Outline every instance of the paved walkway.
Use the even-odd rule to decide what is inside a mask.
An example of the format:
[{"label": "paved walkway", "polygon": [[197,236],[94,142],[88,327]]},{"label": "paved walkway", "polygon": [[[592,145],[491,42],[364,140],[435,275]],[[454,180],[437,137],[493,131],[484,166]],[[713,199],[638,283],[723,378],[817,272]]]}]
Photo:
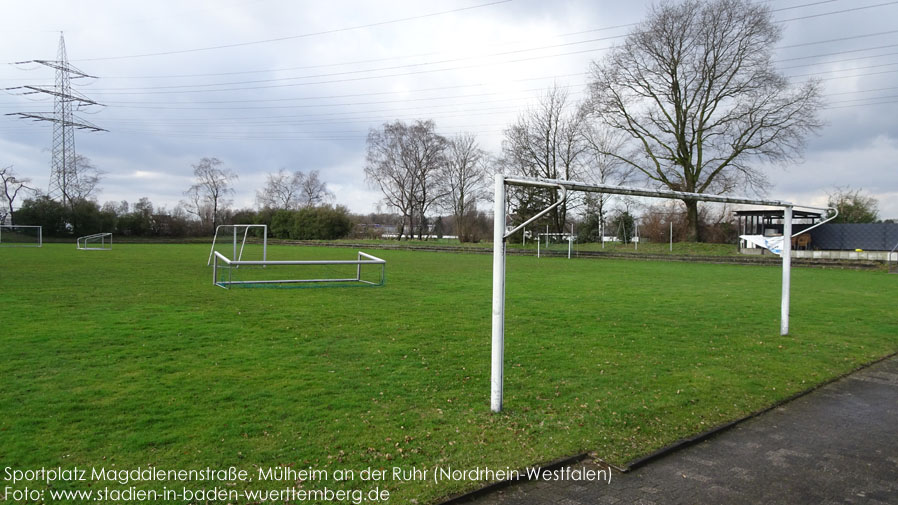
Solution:
[{"label": "paved walkway", "polygon": [[[693,446],[676,451],[631,472],[611,474],[611,482],[528,482],[511,486],[471,502],[483,505],[516,504],[644,504],[898,504],[898,357],[893,357],[822,388]],[[593,461],[574,464],[573,469],[601,469]]]}]

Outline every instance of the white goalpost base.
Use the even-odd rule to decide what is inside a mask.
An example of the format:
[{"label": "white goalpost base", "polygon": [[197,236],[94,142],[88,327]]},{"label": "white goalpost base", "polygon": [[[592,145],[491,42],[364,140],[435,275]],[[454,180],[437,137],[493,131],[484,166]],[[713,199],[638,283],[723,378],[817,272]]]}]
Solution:
[{"label": "white goalpost base", "polygon": [[220,242],[218,237],[221,237],[221,242],[230,243],[226,246],[229,250],[232,261],[238,261],[242,260],[245,247],[250,236],[250,230],[256,228],[262,230],[262,261],[267,260],[267,225],[261,224],[235,224],[231,225],[218,225],[216,228],[208,260],[207,261],[207,266],[212,265],[213,260],[213,256],[216,252],[216,244]]},{"label": "white goalpost base", "polygon": [[76,248],[79,250],[92,250],[107,251],[112,249],[112,233],[99,233],[76,238]]},{"label": "white goalpost base", "polygon": [[42,227],[31,225],[0,225],[0,247],[42,247]]},{"label": "white goalpost base", "polygon": [[[505,259],[506,239],[521,229],[547,214],[566,200],[568,191],[578,191],[672,199],[779,207],[784,209],[784,237],[792,237],[792,210],[796,205],[789,202],[753,199],[741,197],[731,197],[665,190],[652,190],[622,186],[591,184],[565,180],[516,178],[497,173],[495,178],[493,260],[492,334],[491,353],[491,411],[498,412],[502,411],[504,386]],[[561,196],[557,201],[510,231],[506,231],[506,189],[508,185],[540,187],[560,190]],[[782,248],[782,266],[781,335],[787,335],[789,331],[791,260],[791,240],[784,240]],[[815,225],[819,226],[835,218],[837,213]],[[820,210],[828,209],[801,205],[799,207]],[[809,228],[800,233],[807,232]]]}]

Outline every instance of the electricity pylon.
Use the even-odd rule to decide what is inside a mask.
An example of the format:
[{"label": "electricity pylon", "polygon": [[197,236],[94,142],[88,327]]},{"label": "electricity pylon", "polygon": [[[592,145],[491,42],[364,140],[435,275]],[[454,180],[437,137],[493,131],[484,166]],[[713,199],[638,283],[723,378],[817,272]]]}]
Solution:
[{"label": "electricity pylon", "polygon": [[96,78],[81,71],[68,62],[63,34],[61,32],[56,60],[32,60],[16,64],[37,63],[55,69],[56,75],[54,87],[33,85],[14,87],[6,90],[18,90],[20,95],[43,94],[54,96],[54,112],[19,112],[7,114],[40,121],[48,121],[53,123],[53,133],[52,156],[48,195],[52,198],[61,200],[64,205],[71,205],[72,189],[77,185],[78,169],[74,138],[75,129],[87,130],[97,132],[106,130],[97,126],[74,115],[74,110],[81,110],[87,107],[103,105],[71,90],[71,80],[81,78]]}]

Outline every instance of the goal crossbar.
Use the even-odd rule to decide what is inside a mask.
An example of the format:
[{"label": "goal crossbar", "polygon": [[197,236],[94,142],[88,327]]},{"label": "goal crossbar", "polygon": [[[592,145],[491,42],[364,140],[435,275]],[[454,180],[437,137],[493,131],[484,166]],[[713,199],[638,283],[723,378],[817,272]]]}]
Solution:
[{"label": "goal crossbar", "polygon": [[[267,260],[263,261],[251,260],[233,260],[214,250],[213,255],[213,284],[226,289],[233,285],[280,284],[313,283],[356,282],[363,284],[375,286],[382,286],[385,281],[385,260],[358,250],[357,260]],[[303,265],[356,265],[356,277],[332,278],[300,279],[229,280],[223,281],[218,279],[219,262],[229,267],[250,266]],[[381,265],[379,282],[370,281],[362,278],[362,265]]]},{"label": "goal crossbar", "polygon": [[[587,183],[567,180],[508,177],[499,173],[495,177],[493,261],[492,335],[491,354],[491,411],[501,412],[503,400],[504,364],[505,282],[505,259],[506,239],[521,229],[545,215],[566,201],[569,191],[601,193],[669,199],[752,205],[783,208],[784,212],[784,237],[792,237],[792,215],[794,207],[818,210],[835,210],[831,209],[795,204],[787,201],[758,199],[736,196],[710,195],[698,193]],[[558,200],[510,231],[506,231],[506,186],[542,187],[559,190],[561,194]],[[791,240],[784,240],[782,250],[781,336],[789,333],[790,281],[791,275]],[[835,218],[835,214],[815,225],[819,226]],[[806,233],[810,228],[800,231]]]}]

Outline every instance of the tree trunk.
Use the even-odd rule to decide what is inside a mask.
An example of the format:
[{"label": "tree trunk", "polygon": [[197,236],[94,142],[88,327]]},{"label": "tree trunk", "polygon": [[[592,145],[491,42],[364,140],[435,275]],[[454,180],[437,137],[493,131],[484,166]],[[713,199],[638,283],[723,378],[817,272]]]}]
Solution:
[{"label": "tree trunk", "polygon": [[700,225],[698,211],[698,201],[694,200],[684,200],[684,205],[685,203],[687,213],[686,218],[686,240],[690,242],[701,242]]}]

